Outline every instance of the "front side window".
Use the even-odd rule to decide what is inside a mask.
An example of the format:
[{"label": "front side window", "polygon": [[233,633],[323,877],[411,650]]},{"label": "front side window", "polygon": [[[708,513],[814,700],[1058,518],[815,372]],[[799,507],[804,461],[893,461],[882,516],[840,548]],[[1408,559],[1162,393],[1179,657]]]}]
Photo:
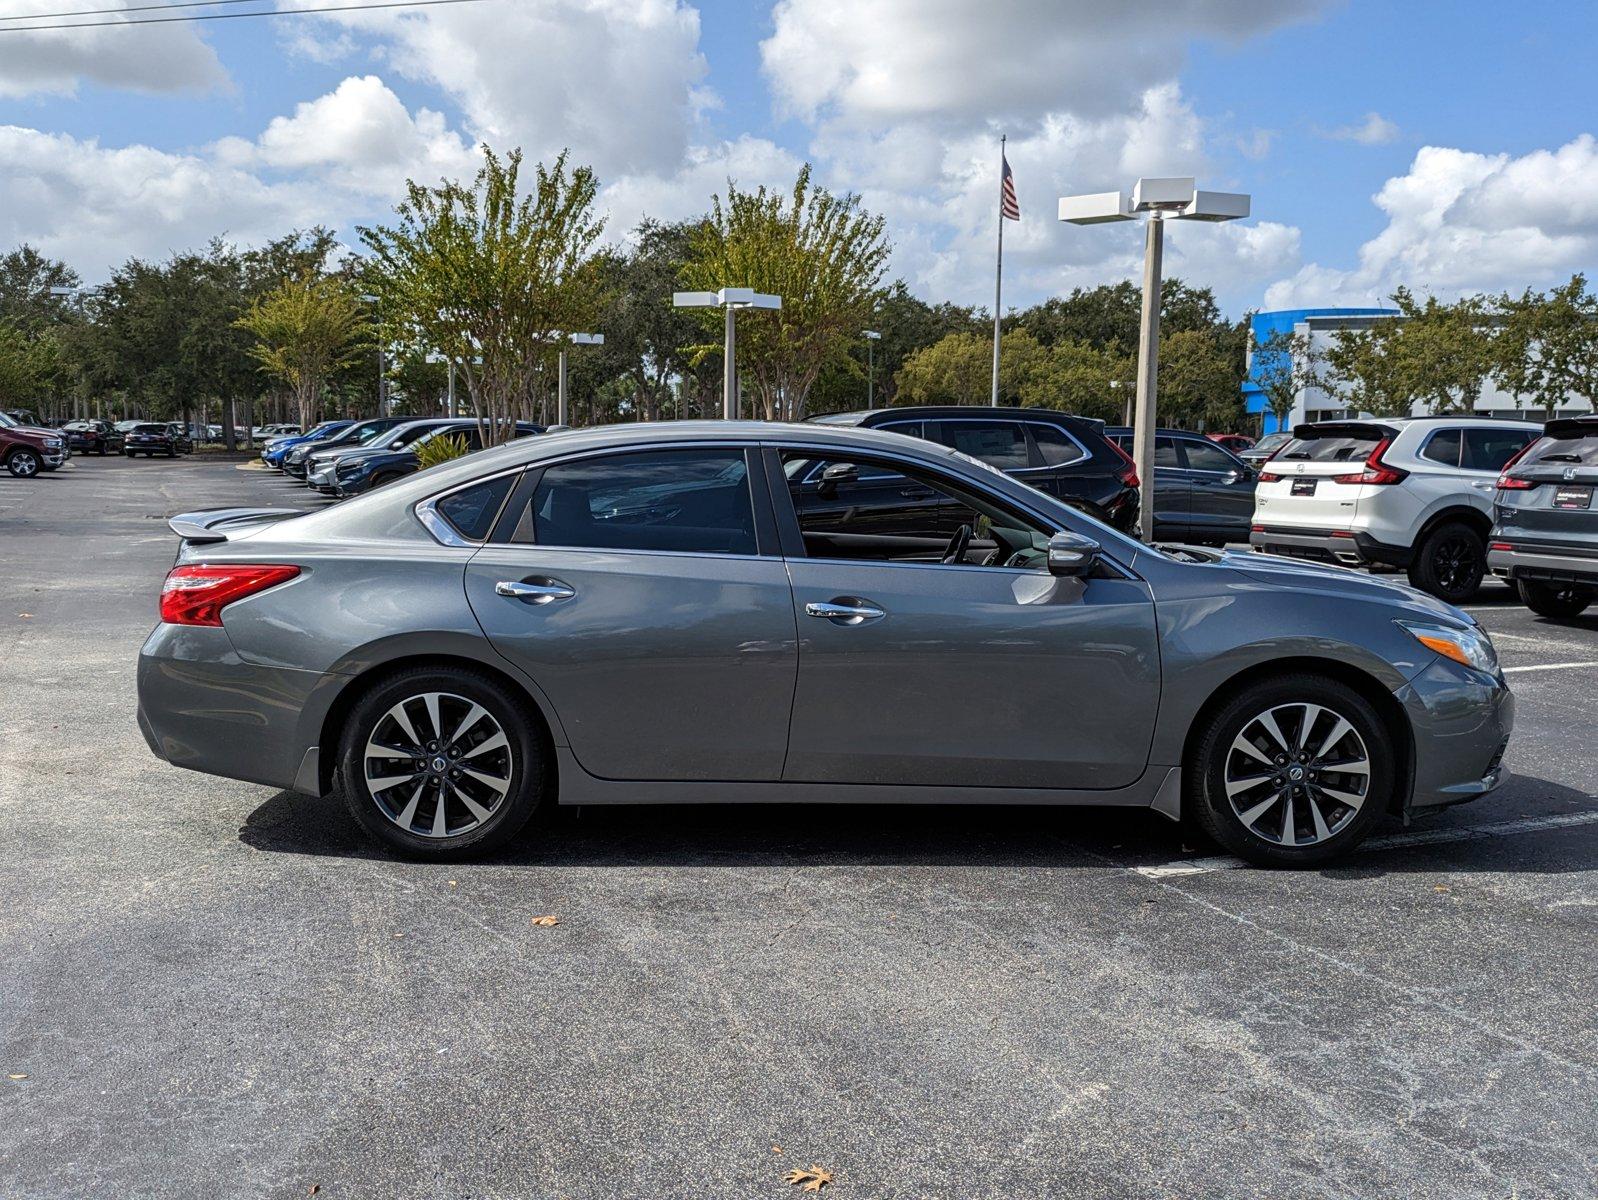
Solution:
[{"label": "front side window", "polygon": [[806,556],[812,558],[1045,569],[1049,530],[1029,518],[1021,517],[977,491],[918,472],[912,473],[890,463],[852,457],[815,458],[812,451],[784,454],[784,470]]},{"label": "front side window", "polygon": [[744,451],[730,448],[638,452],[587,458],[554,465],[545,469],[511,540],[541,545],[686,553],[756,554],[757,550],[754,516]]}]

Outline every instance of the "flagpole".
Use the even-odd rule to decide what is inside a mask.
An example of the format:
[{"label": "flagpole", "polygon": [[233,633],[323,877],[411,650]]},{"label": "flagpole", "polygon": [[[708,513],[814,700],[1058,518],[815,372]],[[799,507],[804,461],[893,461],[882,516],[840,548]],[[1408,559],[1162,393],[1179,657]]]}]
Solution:
[{"label": "flagpole", "polygon": [[1002,284],[1002,257],[1004,218],[1003,209],[1003,171],[1005,152],[1006,135],[1001,134],[1001,158],[1000,203],[998,207],[998,227],[996,263],[993,350],[990,406],[999,406],[1000,339],[1002,334],[1000,329]]}]

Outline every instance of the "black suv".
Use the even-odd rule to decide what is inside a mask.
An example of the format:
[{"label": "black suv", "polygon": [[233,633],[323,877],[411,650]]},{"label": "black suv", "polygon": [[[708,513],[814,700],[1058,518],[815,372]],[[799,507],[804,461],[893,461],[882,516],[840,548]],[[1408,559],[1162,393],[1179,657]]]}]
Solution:
[{"label": "black suv", "polygon": [[[1177,430],[1156,429],[1154,469],[1155,539],[1216,545],[1249,540],[1258,476],[1257,470],[1203,434]],[[1128,455],[1133,451],[1132,430],[1126,427],[1109,427],[1104,434]]]},{"label": "black suv", "polygon": [[1138,480],[1130,458],[1102,435],[1102,423],[1049,409],[960,406],[903,407],[823,414],[808,418],[811,422],[887,430],[933,441],[990,464],[1124,532],[1136,534],[1139,508]]},{"label": "black suv", "polygon": [[1488,569],[1516,587],[1524,603],[1537,614],[1550,617],[1574,617],[1598,598],[1598,434],[1598,415],[1549,421],[1542,436],[1506,464],[1498,479],[1494,503],[1495,522],[1488,540]]},{"label": "black suv", "polygon": [[174,459],[178,454],[192,452],[192,442],[178,431],[180,427],[172,424],[151,422],[135,425],[124,437],[124,453],[130,459],[141,453],[152,458],[158,453]]}]

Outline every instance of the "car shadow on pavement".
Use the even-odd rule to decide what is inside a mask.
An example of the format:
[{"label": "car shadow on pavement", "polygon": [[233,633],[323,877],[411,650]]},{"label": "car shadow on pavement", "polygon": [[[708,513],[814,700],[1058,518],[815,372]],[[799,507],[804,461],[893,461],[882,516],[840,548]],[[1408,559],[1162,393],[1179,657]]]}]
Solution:
[{"label": "car shadow on pavement", "polygon": [[[1184,839],[1184,829],[1149,810],[1081,807],[713,804],[709,805],[556,807],[541,812],[511,845],[474,861],[489,864],[555,867],[811,865],[1132,868],[1215,856],[1216,848]],[[1414,872],[1555,874],[1591,870],[1598,862],[1598,822],[1494,835],[1491,827],[1527,816],[1595,813],[1593,796],[1562,785],[1530,778],[1521,781],[1537,798],[1535,813],[1518,810],[1489,814],[1465,805],[1421,818],[1406,829],[1394,818],[1373,834],[1374,844],[1318,872],[1331,877],[1360,878]],[[243,844],[264,852],[388,860],[399,857],[374,844],[355,826],[336,795],[318,799],[285,790],[250,813],[238,835]],[[1382,846],[1381,840],[1395,837],[1416,843]]]}]

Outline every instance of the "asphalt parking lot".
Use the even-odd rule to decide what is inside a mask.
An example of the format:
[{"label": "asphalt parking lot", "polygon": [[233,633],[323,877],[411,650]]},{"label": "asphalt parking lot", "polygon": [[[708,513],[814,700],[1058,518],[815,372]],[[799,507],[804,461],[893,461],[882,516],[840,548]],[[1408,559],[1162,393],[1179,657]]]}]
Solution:
[{"label": "asphalt parking lot", "polygon": [[373,850],[334,803],[183,772],[151,757],[134,724],[134,663],[176,544],[163,519],[187,508],[304,502],[303,487],[226,463],[108,458],[32,481],[0,480],[0,1196],[478,1197],[785,1196],[788,1169],[824,1165],[835,1197],[1569,1197],[1598,1192],[1598,611],[1570,623],[1537,619],[1494,583],[1472,608],[1493,634],[1520,704],[1507,784],[1488,799],[1383,834],[1334,870],[1262,872],[1187,846],[1159,816],[1078,810],[739,808],[557,811],[502,857],[472,865],[418,866]]}]

